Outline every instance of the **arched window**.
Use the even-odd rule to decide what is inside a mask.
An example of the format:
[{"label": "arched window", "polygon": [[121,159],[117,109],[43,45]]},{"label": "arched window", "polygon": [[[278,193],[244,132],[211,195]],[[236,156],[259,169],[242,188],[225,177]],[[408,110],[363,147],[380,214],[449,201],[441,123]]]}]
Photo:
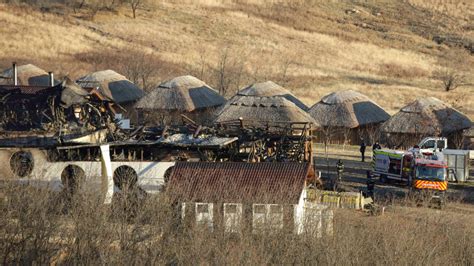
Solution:
[{"label": "arched window", "polygon": [[128,190],[133,189],[136,185],[138,180],[138,176],[135,170],[131,167],[126,165],[118,166],[115,170],[113,176],[114,185],[118,187],[121,190]]},{"label": "arched window", "polygon": [[64,169],[61,174],[61,180],[63,185],[65,189],[66,190],[70,192],[74,192],[78,190],[83,183],[85,179],[85,174],[84,170],[80,167],[76,165],[69,165],[64,168]]},{"label": "arched window", "polygon": [[33,170],[34,164],[33,156],[30,152],[22,151],[18,151],[13,154],[10,159],[10,167],[13,173],[18,176],[21,177],[25,177],[31,174]]},{"label": "arched window", "polygon": [[165,172],[163,178],[164,176],[164,183],[167,184],[170,180],[171,175],[174,168],[174,166],[172,166],[168,168]]}]

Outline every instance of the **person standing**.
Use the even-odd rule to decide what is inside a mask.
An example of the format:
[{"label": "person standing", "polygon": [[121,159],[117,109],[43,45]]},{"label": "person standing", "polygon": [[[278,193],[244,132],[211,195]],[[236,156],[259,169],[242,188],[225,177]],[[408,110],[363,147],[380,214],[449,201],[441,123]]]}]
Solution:
[{"label": "person standing", "polygon": [[361,138],[361,140],[360,149],[362,162],[365,162],[365,158],[366,144],[363,138]]},{"label": "person standing", "polygon": [[381,149],[381,145],[376,141],[373,145],[372,147],[373,151],[378,150],[376,149]]},{"label": "person standing", "polygon": [[342,161],[343,160],[338,160],[338,162],[336,166],[337,171],[338,181],[341,181],[343,176],[344,165]]},{"label": "person standing", "polygon": [[374,201],[374,194],[375,182],[373,178],[370,170],[367,170],[367,196],[373,199]]},{"label": "person standing", "polygon": [[343,172],[344,166],[342,160],[338,160],[337,164],[336,165],[337,177],[332,178],[332,189],[333,191],[337,191],[339,187],[340,182],[342,179]]}]

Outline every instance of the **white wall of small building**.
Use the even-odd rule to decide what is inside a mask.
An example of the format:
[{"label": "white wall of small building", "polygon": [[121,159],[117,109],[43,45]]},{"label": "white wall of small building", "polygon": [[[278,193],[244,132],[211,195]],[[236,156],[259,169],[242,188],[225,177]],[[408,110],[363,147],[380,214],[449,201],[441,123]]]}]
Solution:
[{"label": "white wall of small building", "polygon": [[[0,167],[0,172],[4,178],[12,178],[22,183],[26,183],[37,186],[50,188],[55,191],[59,191],[63,189],[63,185],[61,181],[61,175],[64,169],[70,165],[75,165],[79,167],[84,171],[86,180],[87,187],[94,189],[100,188],[103,192],[110,184],[111,180],[107,180],[102,173],[102,161],[78,161],[56,162],[48,162],[45,151],[38,149],[32,148],[30,149],[0,149],[0,160],[4,162]],[[109,163],[112,177],[114,172],[119,166],[127,165],[134,169],[138,176],[138,185],[144,190],[149,193],[154,193],[159,192],[164,184],[164,174],[169,168],[175,165],[175,162],[138,161],[113,161]],[[32,172],[29,176],[21,178],[15,176],[10,166],[10,159],[13,154],[20,150],[32,153],[34,166]]]}]

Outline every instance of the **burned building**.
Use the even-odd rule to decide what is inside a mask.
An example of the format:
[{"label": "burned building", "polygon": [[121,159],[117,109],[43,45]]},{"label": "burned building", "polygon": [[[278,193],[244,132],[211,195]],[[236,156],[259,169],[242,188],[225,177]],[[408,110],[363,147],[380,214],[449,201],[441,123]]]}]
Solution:
[{"label": "burned building", "polygon": [[1,101],[0,106],[0,141],[2,146],[50,146],[70,142],[95,142],[104,141],[108,133],[114,130],[113,110],[110,103],[102,99],[96,94],[83,89],[67,78],[62,83],[52,86],[0,85],[0,92]]},{"label": "burned building", "polygon": [[118,105],[117,112],[117,118],[124,121],[121,122],[121,126],[125,128],[130,128],[130,122],[135,123],[137,120],[137,115],[133,107],[134,105],[144,94],[143,90],[124,76],[112,70],[104,70],[91,73],[78,79],[76,82],[82,87],[87,88],[95,88],[103,95]]}]

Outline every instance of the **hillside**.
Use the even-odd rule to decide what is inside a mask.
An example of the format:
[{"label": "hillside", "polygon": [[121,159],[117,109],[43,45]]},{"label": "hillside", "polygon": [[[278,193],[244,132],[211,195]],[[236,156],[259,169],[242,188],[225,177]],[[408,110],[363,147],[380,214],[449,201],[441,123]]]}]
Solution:
[{"label": "hillside", "polygon": [[[13,61],[36,64],[44,69],[75,78],[97,69],[115,69],[127,75],[133,80],[150,87],[161,80],[184,74],[192,74],[230,95],[239,88],[251,82],[270,79],[287,87],[310,106],[329,92],[350,88],[363,92],[392,113],[417,97],[431,95],[449,102],[474,119],[474,58],[472,52],[474,36],[474,4],[455,0],[443,5],[438,1],[309,1],[267,3],[271,1],[225,1],[209,0],[190,3],[186,1],[161,1],[138,10],[136,19],[132,19],[130,10],[124,7],[113,10],[102,10],[91,16],[86,7],[76,12],[65,7],[43,8],[20,5],[0,4],[0,68],[7,68]],[[466,84],[446,93],[438,77],[447,70],[462,74]]]}]

